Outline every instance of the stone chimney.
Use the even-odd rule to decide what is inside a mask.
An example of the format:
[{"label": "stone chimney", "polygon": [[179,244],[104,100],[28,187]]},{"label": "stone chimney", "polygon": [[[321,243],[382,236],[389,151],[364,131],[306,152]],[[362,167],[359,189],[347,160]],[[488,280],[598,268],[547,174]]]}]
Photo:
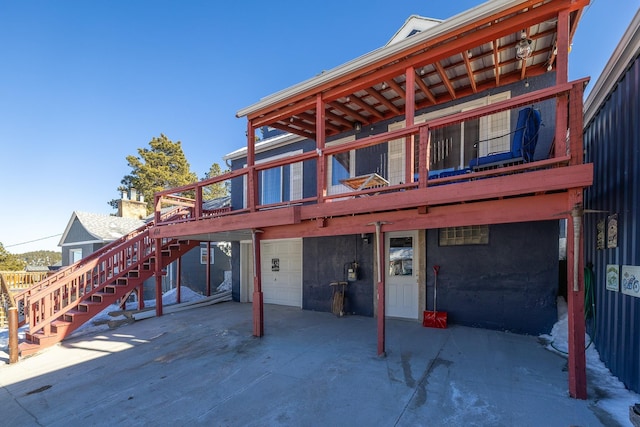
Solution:
[{"label": "stone chimney", "polygon": [[127,218],[144,219],[147,215],[147,209],[143,194],[138,195],[136,189],[131,188],[129,192],[123,191],[121,199],[118,202],[118,216]]}]

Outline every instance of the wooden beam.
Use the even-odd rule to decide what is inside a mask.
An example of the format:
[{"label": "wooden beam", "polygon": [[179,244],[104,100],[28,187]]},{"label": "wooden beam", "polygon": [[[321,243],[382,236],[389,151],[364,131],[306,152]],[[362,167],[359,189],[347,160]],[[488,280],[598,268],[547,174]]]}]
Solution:
[{"label": "wooden beam", "polygon": [[[383,119],[384,115],[375,108],[359,98],[354,94],[350,96],[350,102],[351,102],[357,105],[362,109],[370,114],[379,118],[379,119]],[[368,123],[371,120],[367,120]]]},{"label": "wooden beam", "polygon": [[364,124],[369,122],[368,118],[364,117],[354,110],[347,106],[335,101],[327,103],[332,107],[337,110],[342,112],[346,116],[351,116],[355,121],[359,121]]},{"label": "wooden beam", "polygon": [[400,97],[405,100],[407,96],[405,90],[403,90],[401,86],[397,83],[396,84],[395,80],[392,78],[389,79],[384,82],[387,83],[389,87],[397,93],[399,97]]},{"label": "wooden beam", "polygon": [[252,232],[253,254],[253,278],[254,288],[252,305],[253,319],[253,335],[257,337],[262,337],[264,334],[264,309],[263,294],[261,286],[261,230],[254,230]]},{"label": "wooden beam", "polygon": [[473,70],[471,64],[469,57],[469,51],[470,53],[469,49],[468,51],[462,53],[461,55],[463,58],[464,63],[467,71],[467,74],[473,93],[477,93],[477,87],[475,79],[475,75]]},{"label": "wooden beam", "polygon": [[[568,302],[568,354],[569,393],[571,397],[583,400],[587,398],[586,369],[585,340],[584,298],[583,251],[582,245],[583,237],[581,205],[582,207],[582,188],[577,188],[570,191],[566,206],[567,211],[576,213],[567,216],[567,280],[568,286],[567,290]],[[574,274],[577,278],[577,287],[574,287]]]},{"label": "wooden beam", "polygon": [[322,228],[312,225],[314,220],[305,221],[291,226],[280,226],[265,228],[263,238],[268,239],[275,239],[303,237],[318,237],[366,233],[371,231],[369,224],[378,221],[388,222],[384,231],[403,231],[419,229],[434,229],[448,227],[484,224],[496,224],[551,220],[558,220],[565,217],[568,196],[567,192],[522,197],[443,206],[429,206],[426,212],[422,206],[411,209],[369,213],[358,215],[336,217],[327,219]]},{"label": "wooden beam", "polygon": [[383,95],[375,90],[375,88],[371,87],[364,90],[371,96],[375,98],[378,102],[387,107],[390,111],[396,115],[401,115],[401,110],[397,107]]},{"label": "wooden beam", "polygon": [[436,104],[436,100],[433,94],[429,88],[424,82],[422,78],[422,76],[418,75],[416,80],[415,80],[418,86],[427,98],[432,104]]},{"label": "wooden beam", "polygon": [[446,73],[446,72],[438,60],[433,64],[434,65],[441,79],[452,99],[456,99],[456,94],[454,89]]}]

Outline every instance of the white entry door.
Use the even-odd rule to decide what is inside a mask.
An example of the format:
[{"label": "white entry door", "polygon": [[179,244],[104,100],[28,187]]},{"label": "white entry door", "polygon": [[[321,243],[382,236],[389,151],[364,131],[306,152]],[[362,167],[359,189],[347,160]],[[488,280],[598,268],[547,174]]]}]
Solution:
[{"label": "white entry door", "polygon": [[416,230],[412,232],[394,232],[386,233],[385,243],[387,264],[386,269],[385,312],[388,317],[419,319],[418,304],[419,293],[418,288],[418,235]]}]

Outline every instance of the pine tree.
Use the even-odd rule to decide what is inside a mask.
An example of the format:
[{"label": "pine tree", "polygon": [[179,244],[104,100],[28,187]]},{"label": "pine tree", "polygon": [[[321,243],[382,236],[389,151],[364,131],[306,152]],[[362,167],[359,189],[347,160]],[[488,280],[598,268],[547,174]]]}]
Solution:
[{"label": "pine tree", "polygon": [[[172,142],[162,133],[159,137],[154,137],[149,143],[149,148],[138,148],[138,156],[130,155],[125,158],[133,171],[122,179],[121,185],[118,189],[119,192],[128,191],[133,188],[145,198],[148,214],[153,211],[154,196],[156,192],[197,182],[197,175],[190,170],[190,166],[184,154],[180,141]],[[108,203],[113,207],[117,208],[117,199]],[[195,195],[186,193],[182,196],[192,197]]]},{"label": "pine tree", "polygon": [[[230,183],[226,181],[223,181],[218,183],[212,184],[203,188],[203,200],[210,200],[227,196],[229,195],[229,185]],[[209,172],[206,173],[203,179],[207,179],[222,175],[223,174],[228,172],[228,170],[223,171],[219,164],[214,162],[211,166]]]},{"label": "pine tree", "polygon": [[20,271],[24,270],[26,266],[26,262],[22,260],[17,256],[7,252],[2,243],[0,243],[0,271]]}]

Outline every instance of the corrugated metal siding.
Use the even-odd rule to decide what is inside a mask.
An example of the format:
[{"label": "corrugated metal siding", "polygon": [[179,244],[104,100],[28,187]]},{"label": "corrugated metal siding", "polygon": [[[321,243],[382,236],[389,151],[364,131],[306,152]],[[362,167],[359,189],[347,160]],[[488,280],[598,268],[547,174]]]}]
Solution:
[{"label": "corrugated metal siding", "polygon": [[607,217],[606,213],[585,214],[585,261],[593,263],[596,309],[595,330],[591,331],[597,349],[604,363],[626,386],[636,392],[640,391],[640,334],[636,325],[640,325],[640,299],[617,292],[606,290],[605,277],[607,264],[622,265],[640,265],[640,242],[638,238],[640,211],[640,60],[636,58],[604,104],[585,129],[584,140],[586,154],[585,161],[594,163],[594,185],[585,192],[585,208],[605,210],[612,214],[618,213],[618,248],[597,250],[597,221]]}]

